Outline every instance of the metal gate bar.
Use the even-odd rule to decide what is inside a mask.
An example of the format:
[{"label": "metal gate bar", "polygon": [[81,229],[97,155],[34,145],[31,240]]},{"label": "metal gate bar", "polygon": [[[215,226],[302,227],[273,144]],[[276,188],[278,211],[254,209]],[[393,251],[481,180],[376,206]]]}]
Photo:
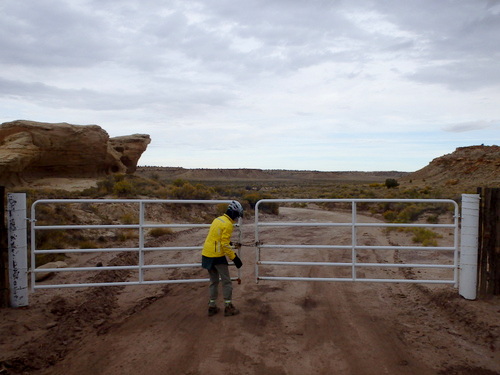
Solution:
[{"label": "metal gate bar", "polygon": [[[457,287],[458,279],[458,267],[459,209],[458,205],[454,200],[444,199],[264,199],[257,202],[255,208],[255,225],[256,259],[255,271],[256,283],[260,280],[307,281],[346,281],[379,282],[419,283],[444,284],[453,284]],[[380,223],[357,223],[357,203],[419,203],[452,204],[454,208],[453,223],[447,224]],[[351,223],[338,223],[324,222],[320,223],[302,222],[262,222],[259,217],[259,206],[266,203],[351,203]],[[448,228],[453,229],[453,246],[435,246],[431,247],[421,246],[366,246],[357,244],[357,228],[374,227],[386,228],[403,227],[426,228]],[[261,233],[260,229],[264,227],[338,227],[351,228],[351,245],[335,245],[265,244],[260,241]],[[375,263],[357,262],[356,258],[359,250],[389,250],[442,252],[453,251],[453,264],[388,263]],[[261,261],[261,252],[270,249],[279,249],[312,249],[351,250],[351,262],[303,262],[281,261]],[[404,278],[392,279],[363,278],[357,277],[357,271],[359,267],[402,268],[426,268],[453,269],[453,279],[408,279]],[[267,265],[282,266],[313,266],[336,267],[351,267],[351,277],[306,277],[284,276],[261,276],[259,267]]]},{"label": "metal gate bar", "polygon": [[[196,279],[144,280],[144,271],[154,269],[191,268],[200,268],[202,263],[144,265],[144,253],[162,251],[181,251],[200,250],[201,255],[201,246],[145,247],[145,228],[208,228],[211,224],[149,224],[145,223],[146,204],[229,204],[232,200],[166,200],[144,199],[42,199],[33,203],[31,209],[31,290],[40,289],[99,286],[116,286],[150,284],[209,282],[209,278]],[[96,203],[100,204],[115,203],[123,204],[130,203],[139,204],[139,224],[93,225],[37,225],[36,209],[41,204],[71,204],[73,203]],[[36,249],[36,233],[41,230],[61,230],[96,229],[134,229],[139,230],[138,247],[109,248],[71,249],[50,249],[44,250]],[[41,254],[86,253],[106,253],[109,252],[138,252],[138,265],[122,266],[83,267],[53,268],[36,269],[36,255]],[[77,283],[42,285],[36,285],[36,273],[42,273],[106,271],[104,270],[138,270],[138,281],[87,283]],[[238,230],[237,235],[242,243],[241,220],[235,225]],[[238,277],[233,279],[239,279],[242,272],[238,269]]]}]

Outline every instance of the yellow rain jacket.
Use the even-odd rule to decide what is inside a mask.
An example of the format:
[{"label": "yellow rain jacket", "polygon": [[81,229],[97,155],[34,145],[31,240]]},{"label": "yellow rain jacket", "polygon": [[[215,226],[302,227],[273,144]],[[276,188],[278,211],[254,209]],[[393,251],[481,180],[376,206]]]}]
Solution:
[{"label": "yellow rain jacket", "polygon": [[202,256],[210,258],[216,258],[226,256],[232,261],[236,255],[232,249],[230,242],[233,230],[234,221],[226,214],[213,220],[203,247]]}]

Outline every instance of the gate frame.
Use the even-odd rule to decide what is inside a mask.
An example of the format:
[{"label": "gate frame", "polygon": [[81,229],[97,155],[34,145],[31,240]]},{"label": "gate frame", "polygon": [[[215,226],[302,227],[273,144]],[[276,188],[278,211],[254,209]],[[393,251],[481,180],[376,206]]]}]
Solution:
[{"label": "gate frame", "polygon": [[[33,292],[37,289],[66,288],[77,287],[104,286],[117,286],[134,285],[208,282],[209,278],[194,279],[144,280],[144,270],[163,268],[190,268],[201,267],[201,263],[148,265],[144,265],[144,251],[176,251],[201,250],[203,246],[167,247],[145,247],[144,238],[146,228],[209,228],[211,224],[145,224],[145,204],[229,204],[234,200],[171,200],[149,199],[41,199],[34,202],[31,207],[31,265],[31,291]],[[134,203],[139,204],[139,224],[129,224],[79,225],[58,225],[36,226],[36,207],[40,204],[58,204],[84,203],[96,203],[100,204],[113,203]],[[36,250],[36,230],[49,230],[53,229],[60,230],[67,229],[137,229],[139,232],[138,247],[122,248],[70,249]],[[36,254],[79,253],[116,252],[137,252],[139,256],[138,265],[126,266],[78,267],[36,269]],[[91,283],[36,285],[36,273],[84,271],[102,271],[104,270],[138,270],[138,281]],[[238,238],[240,243],[242,242],[241,217],[235,225],[238,229]],[[238,277],[233,277],[232,280],[239,280],[242,272],[238,269]],[[242,249],[237,249],[238,257]]]},{"label": "gate frame", "polygon": [[[459,255],[459,204],[452,199],[262,199],[255,204],[255,230],[256,252],[255,277],[256,283],[260,280],[305,281],[345,281],[405,283],[454,284],[455,289],[458,285]],[[430,203],[453,204],[454,208],[454,224],[422,224],[400,223],[358,223],[356,219],[357,215],[356,203]],[[393,246],[361,246],[356,243],[357,236],[355,231],[359,227],[415,227],[454,228],[454,247]],[[351,203],[351,223],[303,223],[277,222],[259,223],[259,205],[266,203]],[[264,245],[259,242],[259,228],[263,226],[312,226],[351,227],[351,245]],[[388,263],[381,264],[377,263],[356,263],[356,249],[368,249],[385,250],[400,249],[405,250],[454,251],[453,265],[406,264]],[[260,253],[262,248],[296,248],[351,249],[351,263],[321,262],[304,262],[260,261]],[[453,268],[453,280],[422,280],[400,279],[372,279],[356,277],[356,267],[376,267],[415,268],[419,267],[432,268]],[[351,278],[323,278],[259,276],[259,265],[336,266],[351,266]]]}]

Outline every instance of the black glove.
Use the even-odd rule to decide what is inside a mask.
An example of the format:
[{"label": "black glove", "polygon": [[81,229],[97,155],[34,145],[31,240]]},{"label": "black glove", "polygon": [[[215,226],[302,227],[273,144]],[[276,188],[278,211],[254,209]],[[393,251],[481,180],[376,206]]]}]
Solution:
[{"label": "black glove", "polygon": [[238,269],[242,267],[243,264],[240,258],[236,255],[234,259],[232,260],[235,265]]}]

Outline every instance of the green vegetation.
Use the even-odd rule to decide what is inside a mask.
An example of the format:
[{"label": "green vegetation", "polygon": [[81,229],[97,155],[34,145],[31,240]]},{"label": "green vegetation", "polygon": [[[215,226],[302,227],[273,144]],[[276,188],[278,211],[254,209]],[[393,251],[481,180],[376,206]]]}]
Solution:
[{"label": "green vegetation", "polygon": [[198,183],[194,185],[187,181],[180,180],[176,180],[170,190],[169,194],[172,198],[177,199],[186,199],[205,200],[209,200],[213,198],[214,193],[213,189],[202,184]]},{"label": "green vegetation", "polygon": [[[289,199],[345,199],[360,198],[376,199],[393,198],[397,199],[444,198],[459,199],[454,181],[440,186],[415,186],[411,183],[401,184],[397,180],[388,179],[384,182],[348,182],[325,180],[279,180],[251,181],[247,180],[213,181],[162,180],[160,174],[154,173],[151,178],[119,174],[107,176],[99,181],[96,187],[74,192],[57,189],[34,189],[18,188],[13,191],[27,193],[28,207],[36,200],[47,198],[136,198],[197,200],[220,199],[236,199],[244,205],[246,219],[251,218],[256,204],[259,200],[276,198]],[[111,212],[103,205],[96,203],[84,203],[74,207],[70,205],[42,204],[37,209],[37,221],[38,225],[65,224],[86,224],[105,223],[138,224],[138,206],[125,206],[120,209],[116,208]],[[113,238],[103,232],[61,231],[44,230],[37,233],[37,249],[91,248],[108,246],[108,241],[136,241],[139,233],[135,228],[116,231]],[[452,211],[453,205],[440,205],[421,203],[361,203],[357,205],[358,210],[368,212],[392,223],[410,223],[418,221],[434,224],[439,222],[439,217]],[[223,204],[215,207],[204,205],[179,205],[173,206],[166,204],[161,209],[173,213],[175,219],[187,222],[209,222],[215,216],[225,212],[227,205]],[[414,241],[429,246],[434,246],[439,235],[428,229],[411,228]],[[326,203],[316,205],[326,210],[350,209],[350,205],[343,203]],[[260,206],[260,212],[279,215],[279,204],[267,203]],[[172,233],[168,228],[156,228],[148,231],[149,236],[155,238]],[[59,259],[65,255],[50,255],[43,255],[43,261]],[[305,207],[306,204],[296,203],[292,205]]]},{"label": "green vegetation", "polygon": [[155,238],[157,238],[166,235],[172,234],[172,230],[168,228],[153,228],[147,233],[151,236]]},{"label": "green vegetation", "polygon": [[399,186],[399,184],[396,179],[386,179],[385,184],[386,187],[389,188],[394,188]]},{"label": "green vegetation", "polygon": [[[242,198],[243,201],[249,204],[249,205],[252,210],[255,209],[257,202],[263,199],[271,199],[271,195],[257,191],[253,192],[248,192],[243,195]],[[260,206],[261,212],[270,213],[270,214],[279,215],[279,205],[276,203],[265,203]]]},{"label": "green vegetation", "polygon": [[413,235],[412,241],[415,243],[420,243],[424,246],[432,246],[430,247],[438,246],[436,238],[441,238],[442,236],[433,231],[426,228],[409,228],[407,230],[414,234]]}]

